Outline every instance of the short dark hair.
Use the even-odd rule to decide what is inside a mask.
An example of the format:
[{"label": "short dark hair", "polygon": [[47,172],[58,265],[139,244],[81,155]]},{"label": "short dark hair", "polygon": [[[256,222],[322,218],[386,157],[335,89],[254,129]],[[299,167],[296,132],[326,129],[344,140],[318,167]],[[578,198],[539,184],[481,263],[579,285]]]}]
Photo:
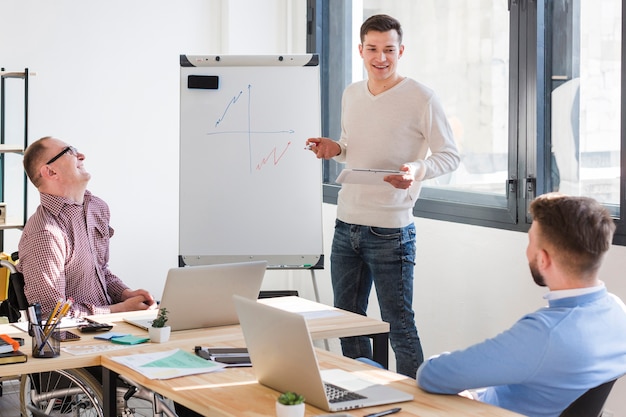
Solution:
[{"label": "short dark hair", "polygon": [[363,43],[365,35],[370,31],[387,32],[391,30],[395,30],[398,34],[399,40],[399,44],[402,44],[402,39],[403,35],[402,28],[400,22],[396,19],[390,16],[383,14],[378,14],[372,16],[365,20],[360,29],[360,37],[361,43]]},{"label": "short dark hair", "polygon": [[41,177],[39,169],[41,167],[45,152],[47,148],[46,142],[53,137],[47,136],[39,139],[28,146],[24,153],[23,164],[25,171],[27,175],[35,187],[39,187]]},{"label": "short dark hair", "polygon": [[615,228],[615,223],[608,210],[592,198],[580,196],[569,196],[557,193],[548,193],[538,197],[531,202],[530,211],[534,221],[539,222],[541,238],[554,247],[555,255],[566,265],[579,272],[593,272],[599,269],[604,255],[610,248]]}]

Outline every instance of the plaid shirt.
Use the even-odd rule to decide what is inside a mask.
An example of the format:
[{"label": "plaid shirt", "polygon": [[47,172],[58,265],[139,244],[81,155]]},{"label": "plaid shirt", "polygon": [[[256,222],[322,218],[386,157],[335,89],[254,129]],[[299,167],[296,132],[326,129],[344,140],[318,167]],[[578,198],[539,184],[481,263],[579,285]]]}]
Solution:
[{"label": "plaid shirt", "polygon": [[23,273],[25,282],[25,295],[30,303],[39,302],[42,308],[43,318],[47,316],[54,307],[57,301],[72,298],[74,303],[68,315],[75,317],[96,314],[105,314],[110,312],[109,305],[122,301],[121,294],[128,287],[108,269],[109,251],[109,240],[113,235],[113,229],[109,226],[110,212],[107,204],[86,190],[83,204],[79,204],[62,197],[41,193],[41,204],[25,225],[18,248],[19,258],[17,269]]}]

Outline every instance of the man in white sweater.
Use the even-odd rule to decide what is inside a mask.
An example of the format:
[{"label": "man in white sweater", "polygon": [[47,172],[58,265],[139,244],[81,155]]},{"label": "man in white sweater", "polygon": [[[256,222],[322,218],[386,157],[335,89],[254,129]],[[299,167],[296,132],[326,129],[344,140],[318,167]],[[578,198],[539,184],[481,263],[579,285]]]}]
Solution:
[{"label": "man in white sweater", "polygon": [[[308,138],[307,143],[318,158],[331,159],[345,163],[347,168],[399,170],[405,174],[387,175],[379,185],[344,183],[338,195],[336,228],[331,253],[331,271],[335,307],[366,315],[372,282],[375,286],[383,320],[390,323],[390,341],[396,357],[396,371],[414,378],[423,356],[412,307],[416,236],[412,210],[421,188],[421,181],[455,171],[460,160],[451,130],[442,107],[432,90],[414,80],[397,74],[397,64],[404,51],[401,24],[388,15],[374,15],[361,25],[359,51],[368,74],[368,79],[349,85],[344,92],[342,102],[342,134],[339,142],[326,138]],[[366,336],[341,339],[343,354],[349,357],[372,357],[371,344]]]}]

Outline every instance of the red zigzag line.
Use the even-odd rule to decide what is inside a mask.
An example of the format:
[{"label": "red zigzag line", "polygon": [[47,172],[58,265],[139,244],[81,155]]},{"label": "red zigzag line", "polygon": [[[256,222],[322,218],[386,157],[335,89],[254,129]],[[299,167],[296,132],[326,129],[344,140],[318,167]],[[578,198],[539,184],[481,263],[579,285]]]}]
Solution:
[{"label": "red zigzag line", "polygon": [[287,144],[287,145],[280,155],[279,154],[277,158],[277,151],[276,147],[269,153],[267,157],[262,159],[260,163],[256,166],[256,170],[260,170],[264,167],[263,166],[267,164],[272,156],[273,156],[273,165],[276,166],[284,155],[291,144],[291,140]]}]

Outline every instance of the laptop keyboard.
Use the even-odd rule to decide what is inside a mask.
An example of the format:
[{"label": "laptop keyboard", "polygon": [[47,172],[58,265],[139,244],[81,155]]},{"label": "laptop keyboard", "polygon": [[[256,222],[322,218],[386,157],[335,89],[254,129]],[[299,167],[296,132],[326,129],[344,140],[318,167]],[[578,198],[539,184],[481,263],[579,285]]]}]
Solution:
[{"label": "laptop keyboard", "polygon": [[325,382],[326,393],[330,403],[336,403],[355,400],[362,399],[366,398],[366,397],[356,393]]}]

